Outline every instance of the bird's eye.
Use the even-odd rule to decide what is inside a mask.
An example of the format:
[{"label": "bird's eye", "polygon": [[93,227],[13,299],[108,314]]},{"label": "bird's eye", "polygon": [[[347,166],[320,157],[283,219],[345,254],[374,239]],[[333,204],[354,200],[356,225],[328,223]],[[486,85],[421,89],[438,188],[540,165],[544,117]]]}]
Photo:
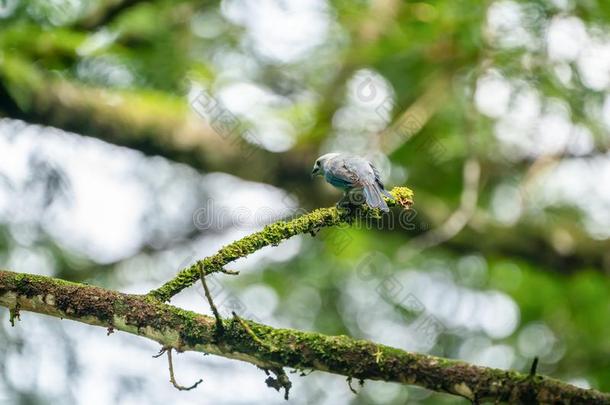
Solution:
[{"label": "bird's eye", "polygon": [[316,161],[316,166],[320,167],[318,166],[320,166],[320,162],[318,161]]}]

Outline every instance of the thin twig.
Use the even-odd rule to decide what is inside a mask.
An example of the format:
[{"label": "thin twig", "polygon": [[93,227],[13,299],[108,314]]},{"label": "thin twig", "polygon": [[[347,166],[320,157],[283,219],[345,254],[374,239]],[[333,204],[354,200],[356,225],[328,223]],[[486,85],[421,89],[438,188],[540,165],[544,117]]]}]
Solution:
[{"label": "thin twig", "polygon": [[205,275],[202,268],[200,271],[200,278],[204,291],[207,300],[210,306],[216,321],[216,325],[218,334],[224,334],[224,326],[219,311],[215,305],[209,289],[205,280]]},{"label": "thin twig", "polygon": [[175,388],[181,391],[188,391],[194,389],[204,380],[200,379],[189,387],[186,387],[178,384],[175,379],[173,366],[172,353],[172,348],[168,347],[166,350],[168,360],[168,364],[170,377],[170,381]]},{"label": "thin twig", "polygon": [[531,366],[529,375],[530,377],[534,377],[536,374],[539,358],[537,357],[535,357],[533,361]]},{"label": "thin twig", "polygon": [[164,354],[167,350],[169,348],[165,347],[162,347],[158,353],[158,354],[151,356],[154,358],[158,358]]},{"label": "thin twig", "polygon": [[268,343],[265,342],[256,335],[245,321],[236,314],[236,312],[232,311],[232,314],[235,320],[237,320],[243,328],[251,337],[255,342],[264,347],[270,351],[274,351],[275,350],[273,346]]},{"label": "thin twig", "polygon": [[348,376],[346,380],[347,380],[348,386],[351,392],[356,395],[359,393],[353,388],[352,383],[352,377],[350,376]]},{"label": "thin twig", "polygon": [[15,306],[11,308],[9,308],[9,321],[12,327],[16,326],[15,325],[15,319],[21,321],[19,309],[20,310],[19,302],[16,302]]}]

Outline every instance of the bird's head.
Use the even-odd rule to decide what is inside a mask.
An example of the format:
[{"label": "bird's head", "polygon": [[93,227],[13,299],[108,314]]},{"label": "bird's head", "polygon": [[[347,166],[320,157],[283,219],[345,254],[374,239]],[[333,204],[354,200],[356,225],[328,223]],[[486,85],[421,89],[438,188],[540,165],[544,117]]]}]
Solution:
[{"label": "bird's head", "polygon": [[325,163],[330,159],[339,155],[339,153],[329,153],[319,157],[316,161],[313,167],[311,175],[313,177],[319,176],[323,176],[325,172]]}]

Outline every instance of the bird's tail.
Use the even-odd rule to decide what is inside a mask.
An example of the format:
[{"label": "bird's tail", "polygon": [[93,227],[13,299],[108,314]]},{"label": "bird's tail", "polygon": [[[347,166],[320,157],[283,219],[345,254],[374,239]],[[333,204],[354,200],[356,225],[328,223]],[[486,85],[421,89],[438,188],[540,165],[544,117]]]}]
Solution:
[{"label": "bird's tail", "polygon": [[394,197],[388,191],[383,188],[383,186],[379,186],[379,189],[382,194],[387,197],[393,200],[394,200]]},{"label": "bird's tail", "polygon": [[381,194],[381,189],[376,185],[374,184],[364,185],[363,190],[366,202],[370,207],[374,208],[378,208],[385,212],[389,212],[389,209]]}]

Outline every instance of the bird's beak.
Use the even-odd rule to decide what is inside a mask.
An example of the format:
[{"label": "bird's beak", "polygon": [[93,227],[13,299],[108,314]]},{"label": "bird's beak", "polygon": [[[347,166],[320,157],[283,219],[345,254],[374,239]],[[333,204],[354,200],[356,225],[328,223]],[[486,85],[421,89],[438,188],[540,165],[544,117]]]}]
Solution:
[{"label": "bird's beak", "polygon": [[313,169],[311,174],[311,178],[313,178],[317,176],[319,174],[320,170],[318,167],[314,167],[314,169]]}]

